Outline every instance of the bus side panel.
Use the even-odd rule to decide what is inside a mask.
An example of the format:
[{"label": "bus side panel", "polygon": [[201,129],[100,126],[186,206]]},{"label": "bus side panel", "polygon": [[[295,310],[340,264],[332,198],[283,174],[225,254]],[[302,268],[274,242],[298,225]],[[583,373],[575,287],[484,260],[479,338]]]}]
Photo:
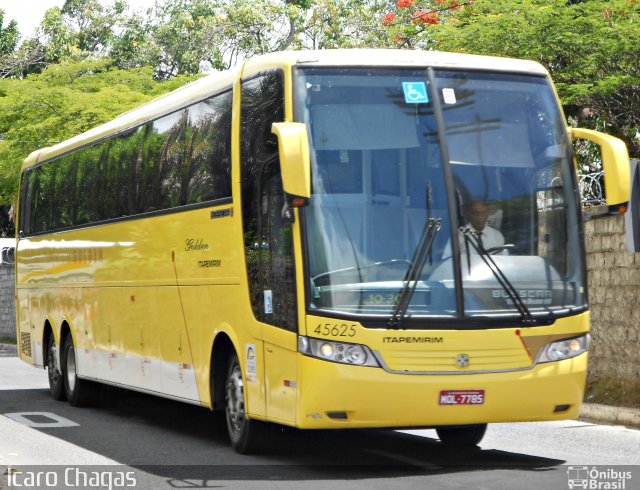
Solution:
[{"label": "bus side panel", "polygon": [[[42,342],[42,327],[47,319],[59,329],[65,320],[72,330],[78,356],[78,372],[82,377],[114,383],[209,405],[209,372],[213,339],[216,332],[225,329],[248,328],[240,342],[238,355],[242,358],[246,346],[255,345],[261,328],[250,315],[250,309],[239,289],[241,238],[231,203],[219,206],[132,220],[58,233],[40,238],[25,239],[18,270],[21,287],[20,333],[38,328],[37,342]],[[32,356],[25,347],[22,358],[32,363]]]}]

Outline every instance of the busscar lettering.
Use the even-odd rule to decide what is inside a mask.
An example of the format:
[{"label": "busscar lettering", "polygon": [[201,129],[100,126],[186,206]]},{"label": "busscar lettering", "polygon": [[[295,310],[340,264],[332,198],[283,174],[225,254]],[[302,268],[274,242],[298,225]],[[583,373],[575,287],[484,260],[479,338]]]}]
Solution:
[{"label": "busscar lettering", "polygon": [[198,261],[198,267],[201,268],[210,268],[221,267],[222,261],[219,259],[212,259],[210,260],[202,260]]},{"label": "busscar lettering", "polygon": [[407,344],[420,343],[444,343],[444,337],[408,337],[383,337],[383,343],[403,343]]},{"label": "busscar lettering", "polygon": [[[552,298],[552,290],[518,290],[517,293],[520,298],[530,298],[537,299],[541,298],[544,299],[548,298]],[[495,298],[503,298],[505,299],[510,298],[509,293],[503,290],[493,290],[491,295]]]}]

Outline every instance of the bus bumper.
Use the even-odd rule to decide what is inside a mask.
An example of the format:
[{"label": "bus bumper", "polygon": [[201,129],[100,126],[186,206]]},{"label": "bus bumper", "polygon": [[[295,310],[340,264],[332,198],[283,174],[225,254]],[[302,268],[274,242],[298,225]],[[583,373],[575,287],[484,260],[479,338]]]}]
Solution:
[{"label": "bus bumper", "polygon": [[[522,371],[460,375],[417,375],[389,373],[380,368],[360,367],[327,362],[304,356],[300,357],[299,391],[296,427],[309,429],[346,428],[401,428],[507,422],[572,419],[578,416],[583,395],[587,369],[587,353],[575,358],[537,365],[530,369]],[[484,390],[483,404],[469,405],[440,405],[441,390]]]}]

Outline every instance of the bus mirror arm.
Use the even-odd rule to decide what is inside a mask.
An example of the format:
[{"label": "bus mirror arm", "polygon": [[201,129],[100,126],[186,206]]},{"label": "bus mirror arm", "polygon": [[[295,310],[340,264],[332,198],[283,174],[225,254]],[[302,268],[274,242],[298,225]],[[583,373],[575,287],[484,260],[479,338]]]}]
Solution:
[{"label": "bus mirror arm", "polygon": [[[295,214],[291,205],[289,199],[285,199],[285,201],[281,213],[281,218],[283,223],[289,224],[293,224],[295,221]],[[285,196],[286,198],[286,193]]]},{"label": "bus mirror arm", "polygon": [[309,147],[306,125],[302,123],[286,122],[272,124],[272,132],[277,136],[283,186],[287,199],[288,204],[292,207],[300,207],[306,205],[311,193],[311,173]]}]

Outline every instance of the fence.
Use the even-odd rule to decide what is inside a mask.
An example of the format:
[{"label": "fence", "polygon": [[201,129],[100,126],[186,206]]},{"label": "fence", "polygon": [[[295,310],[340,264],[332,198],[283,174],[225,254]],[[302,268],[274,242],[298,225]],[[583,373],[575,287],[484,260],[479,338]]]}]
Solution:
[{"label": "fence", "polygon": [[579,175],[579,188],[583,207],[601,206],[607,204],[603,190],[603,171],[596,172]]}]

